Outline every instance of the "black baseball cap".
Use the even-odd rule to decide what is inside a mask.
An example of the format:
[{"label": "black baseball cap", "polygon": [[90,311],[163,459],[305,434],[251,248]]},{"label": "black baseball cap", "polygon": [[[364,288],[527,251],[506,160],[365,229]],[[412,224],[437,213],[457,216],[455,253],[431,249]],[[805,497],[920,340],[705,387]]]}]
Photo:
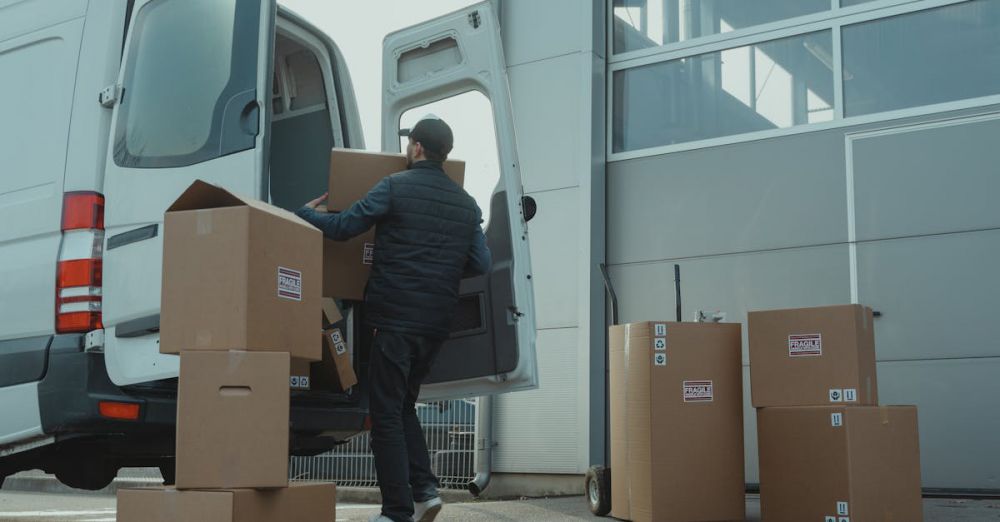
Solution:
[{"label": "black baseball cap", "polygon": [[412,128],[399,130],[399,136],[404,137],[408,137],[417,142],[420,142],[424,148],[442,155],[447,155],[452,150],[454,143],[454,137],[451,129],[444,121],[437,117],[429,114],[415,124]]}]

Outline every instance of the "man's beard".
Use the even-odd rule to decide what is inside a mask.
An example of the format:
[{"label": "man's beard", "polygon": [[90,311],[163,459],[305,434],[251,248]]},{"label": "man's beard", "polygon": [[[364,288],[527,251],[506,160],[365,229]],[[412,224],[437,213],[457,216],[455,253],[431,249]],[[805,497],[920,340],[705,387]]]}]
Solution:
[{"label": "man's beard", "polygon": [[412,167],[413,163],[412,150],[410,147],[407,147],[406,156],[406,163],[407,169],[413,168]]}]

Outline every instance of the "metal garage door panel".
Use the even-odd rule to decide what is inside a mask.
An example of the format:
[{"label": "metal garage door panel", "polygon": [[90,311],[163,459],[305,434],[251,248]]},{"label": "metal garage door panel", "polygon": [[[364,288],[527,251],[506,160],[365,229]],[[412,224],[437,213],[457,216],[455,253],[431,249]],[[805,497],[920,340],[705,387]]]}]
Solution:
[{"label": "metal garage door panel", "polygon": [[996,434],[1000,432],[1000,411],[996,406],[996,397],[1000,396],[1000,358],[878,363],[880,400],[885,404],[916,404],[918,408],[922,465],[922,480],[925,488],[1000,490],[1000,452],[996,452]]},{"label": "metal garage door panel", "polygon": [[1000,255],[1000,230],[861,243],[857,247],[858,279],[858,301],[884,313],[875,323],[877,355],[880,361],[969,357],[1000,356],[1000,343],[994,327],[996,311],[1000,308],[1000,271],[995,270]]},{"label": "metal garage door panel", "polygon": [[996,195],[1000,193],[1000,178],[997,174],[1000,157],[996,136],[1000,135],[1000,114],[903,127],[848,137],[849,178],[853,177],[855,230],[858,241],[985,229],[1000,227],[1000,214],[997,210]]}]

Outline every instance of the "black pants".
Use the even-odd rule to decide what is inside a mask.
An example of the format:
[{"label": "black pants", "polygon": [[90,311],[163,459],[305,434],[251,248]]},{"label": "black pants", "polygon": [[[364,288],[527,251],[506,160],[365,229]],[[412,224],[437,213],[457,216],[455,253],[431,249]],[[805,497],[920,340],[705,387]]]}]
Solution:
[{"label": "black pants", "polygon": [[383,331],[375,333],[369,366],[370,412],[372,422],[371,445],[382,498],[382,514],[398,522],[408,522],[412,519],[414,501],[422,502],[437,496],[438,482],[432,471],[426,442],[415,409],[421,383],[428,374],[431,366],[442,344],[442,340]]}]

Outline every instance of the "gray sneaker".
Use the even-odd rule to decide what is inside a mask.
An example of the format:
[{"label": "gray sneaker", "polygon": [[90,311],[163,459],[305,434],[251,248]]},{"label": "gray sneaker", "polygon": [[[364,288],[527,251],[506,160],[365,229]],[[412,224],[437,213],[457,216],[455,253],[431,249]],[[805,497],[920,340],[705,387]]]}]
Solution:
[{"label": "gray sneaker", "polygon": [[414,514],[413,518],[414,522],[433,522],[443,507],[443,503],[440,497],[434,497],[426,501],[414,503]]},{"label": "gray sneaker", "polygon": [[369,518],[369,522],[394,522],[389,518],[384,516],[384,515],[379,514],[377,515],[373,515],[373,516]]}]

